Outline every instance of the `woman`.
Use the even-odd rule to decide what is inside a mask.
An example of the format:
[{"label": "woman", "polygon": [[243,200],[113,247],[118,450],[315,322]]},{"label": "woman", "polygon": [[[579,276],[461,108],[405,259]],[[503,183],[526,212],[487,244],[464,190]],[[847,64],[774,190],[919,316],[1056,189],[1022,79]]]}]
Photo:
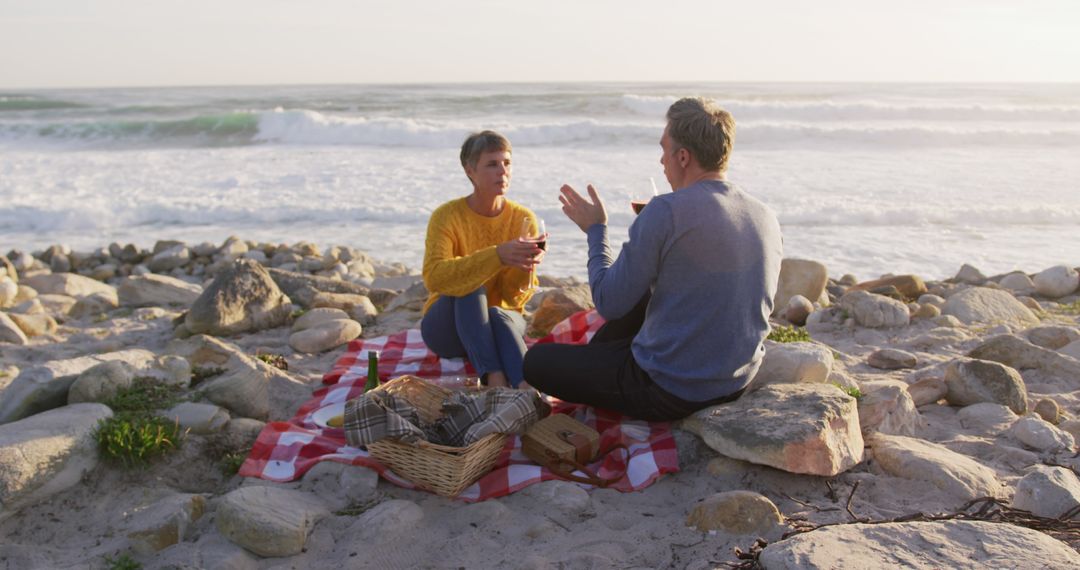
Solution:
[{"label": "woman", "polygon": [[450,358],[466,356],[481,376],[481,381],[490,386],[519,386],[522,382],[525,323],[521,311],[531,295],[535,268],[545,255],[535,240],[521,239],[523,225],[529,228],[529,236],[536,232],[536,217],[530,210],[505,198],[512,174],[511,145],[506,138],[492,130],[469,135],[461,147],[460,161],[474,189],[470,195],[445,203],[434,211],[428,225],[422,276],[429,292],[421,325],[422,336],[426,345],[440,357]]}]

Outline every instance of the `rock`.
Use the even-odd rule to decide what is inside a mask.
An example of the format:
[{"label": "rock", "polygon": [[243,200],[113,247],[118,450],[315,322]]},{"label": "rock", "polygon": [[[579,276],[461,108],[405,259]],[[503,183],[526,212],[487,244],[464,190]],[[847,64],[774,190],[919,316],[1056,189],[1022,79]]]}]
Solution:
[{"label": "rock", "polygon": [[26,314],[10,313],[9,316],[14,323],[30,338],[55,333],[59,327],[56,322],[51,316],[42,313],[36,314]]},{"label": "rock", "polygon": [[94,365],[78,375],[68,391],[67,400],[69,404],[88,402],[95,402],[102,403],[116,396],[120,390],[131,387],[136,373],[135,367],[122,360],[114,360]]},{"label": "rock", "polygon": [[909,385],[907,389],[916,407],[935,403],[944,398],[948,390],[943,378],[932,377],[928,377],[919,380]]},{"label": "rock", "polygon": [[298,332],[328,321],[336,320],[349,319],[349,315],[343,310],[335,308],[316,308],[308,311],[295,320],[291,328],[292,332]]},{"label": "rock", "polygon": [[915,275],[901,275],[873,280],[860,283],[850,288],[849,291],[871,291],[885,287],[894,287],[897,291],[904,299],[913,300],[917,299],[928,291],[923,279]]},{"label": "rock", "polygon": [[232,449],[247,449],[252,447],[258,436],[266,425],[265,422],[248,418],[233,418],[226,424],[221,432],[217,435],[217,439],[225,446]]},{"label": "rock", "polygon": [[1016,413],[1021,415],[1027,412],[1028,406],[1026,386],[1023,379],[1015,369],[997,362],[962,358],[951,361],[946,368],[944,380],[948,389],[946,397],[950,404],[961,406],[984,402],[995,403],[1007,406]]},{"label": "rock", "polygon": [[789,472],[829,476],[843,472],[862,460],[863,441],[859,427],[856,400],[835,387],[818,384],[782,384],[766,386],[735,401],[705,409],[683,420],[683,429],[698,434],[713,449],[726,456],[775,467]]},{"label": "rock", "polygon": [[12,282],[18,282],[18,271],[13,263],[9,260],[7,256],[0,255],[0,281],[5,277],[9,278]]},{"label": "rock", "polygon": [[867,362],[871,367],[879,369],[888,370],[908,369],[913,368],[917,365],[917,357],[912,353],[896,349],[890,349],[886,348],[875,351],[869,355]]},{"label": "rock", "polygon": [[203,290],[201,286],[188,283],[179,279],[162,275],[149,274],[142,276],[134,276],[126,278],[118,285],[118,294],[120,305],[128,307],[161,306],[175,305],[188,307],[196,300]]},{"label": "rock", "polygon": [[963,264],[954,279],[959,282],[974,285],[979,285],[987,281],[987,277],[980,271],[976,268],[968,264]]},{"label": "rock", "polygon": [[187,330],[193,334],[207,334],[222,336],[277,327],[285,323],[291,314],[290,299],[283,294],[262,266],[252,260],[242,260],[234,263],[217,275],[213,282],[196,300],[187,314],[185,322]]},{"label": "rock", "polygon": [[784,318],[795,326],[804,326],[809,315],[814,311],[814,307],[810,300],[801,295],[794,295],[789,299],[788,304],[783,313]]},{"label": "rock", "polygon": [[920,305],[919,308],[912,313],[912,317],[930,320],[936,318],[941,314],[940,310],[937,306],[929,304],[924,305]]},{"label": "rock", "polygon": [[236,346],[207,335],[199,335],[186,340],[173,342],[169,347],[170,352],[186,358],[192,367],[223,368],[227,371],[198,385],[196,389],[201,392],[212,402],[228,409],[236,415],[257,419],[285,420],[292,417],[297,407],[310,397],[311,389],[285,372],[246,355]]},{"label": "rock", "polygon": [[21,328],[7,313],[0,312],[0,343],[9,343],[19,345],[24,345],[28,343],[29,339]]},{"label": "rock", "polygon": [[347,319],[341,319],[322,322],[307,329],[292,334],[289,338],[289,345],[298,352],[313,354],[333,349],[343,345],[360,336],[362,329],[361,325],[355,321]]},{"label": "rock", "polygon": [[385,313],[399,310],[414,311],[421,311],[429,295],[427,288],[422,281],[417,281],[393,299],[383,312]]},{"label": "rock", "polygon": [[76,319],[80,319],[94,317],[101,315],[118,307],[118,302],[115,294],[111,295],[100,293],[95,293],[79,298],[67,314]]},{"label": "rock", "polygon": [[1059,422],[1061,423],[1057,427],[1073,436],[1075,441],[1080,441],[1080,420],[1074,419],[1070,419]]},{"label": "rock", "polygon": [[1041,398],[1036,403],[1033,409],[1034,413],[1049,423],[1056,425],[1060,422],[1060,407],[1055,400],[1048,398]]},{"label": "rock", "polygon": [[15,304],[15,300],[18,294],[19,288],[18,284],[10,278],[6,276],[2,276],[0,279],[0,308],[5,308],[10,307]]},{"label": "rock", "polygon": [[311,308],[335,308],[343,310],[354,320],[364,325],[373,323],[378,313],[372,301],[365,295],[338,293],[317,292],[312,299]]},{"label": "rock", "polygon": [[853,316],[858,325],[873,328],[907,326],[910,321],[910,316],[907,306],[902,302],[879,295],[872,294],[864,291],[850,291],[840,298],[839,306]]},{"label": "rock", "polygon": [[567,481],[552,480],[529,486],[522,490],[524,496],[529,497],[537,501],[545,511],[550,509],[563,516],[573,518],[579,516],[589,508],[591,500],[589,492],[578,485]]},{"label": "rock", "polygon": [[535,310],[528,334],[534,337],[542,337],[547,335],[555,325],[571,315],[580,311],[590,309],[594,307],[591,295],[591,290],[587,283],[561,289],[552,289],[536,296],[540,297],[538,308]]},{"label": "rock", "polygon": [[1031,416],[1026,416],[1017,420],[1012,426],[1010,432],[1018,441],[1035,450],[1048,452],[1053,451],[1071,451],[1075,446],[1075,441],[1072,435],[1037,417]]},{"label": "rock", "polygon": [[996,436],[1006,431],[1014,424],[1018,417],[1012,410],[1003,405],[990,403],[980,403],[964,407],[957,414],[957,418],[963,428],[975,431],[981,435]]},{"label": "rock", "polygon": [[963,326],[963,323],[957,318],[951,315],[940,315],[931,319],[933,323],[939,327],[950,328],[958,328]]},{"label": "rock", "polygon": [[165,273],[177,268],[185,266],[190,262],[191,258],[190,250],[184,244],[177,244],[154,254],[147,264],[151,271],[157,273]]},{"label": "rock", "polygon": [[79,404],[50,411],[0,426],[0,520],[6,519],[24,507],[41,501],[78,484],[84,474],[94,469],[98,461],[97,443],[93,435],[99,421],[113,416],[108,407],[98,404]]},{"label": "rock", "polygon": [[736,490],[714,494],[696,505],[687,518],[686,525],[702,531],[710,531],[719,530],[733,534],[758,536],[767,534],[783,523],[783,519],[774,503],[762,494],[749,491]]},{"label": "rock", "polygon": [[203,496],[194,494],[176,494],[157,501],[153,504],[137,511],[127,526],[131,529],[127,534],[133,549],[137,554],[148,556],[183,541],[193,534],[194,524],[202,517],[206,510],[206,501]]},{"label": "rock", "polygon": [[925,482],[963,501],[985,496],[1002,496],[1002,489],[993,470],[964,455],[952,451],[940,445],[909,437],[889,435],[879,433],[868,438],[874,458],[883,471],[895,477]]},{"label": "rock", "polygon": [[1058,350],[1075,341],[1080,340],[1080,331],[1073,327],[1057,325],[1044,325],[1027,329],[1024,333],[1028,341],[1037,346],[1053,350]]},{"label": "rock", "polygon": [[46,313],[45,306],[36,298],[35,298],[21,302],[10,309],[10,313],[17,313],[26,315],[41,314]]},{"label": "rock", "polygon": [[234,543],[260,556],[269,557],[293,556],[302,552],[310,532],[317,522],[330,514],[324,503],[314,495],[275,487],[263,486],[239,488],[225,495],[216,509],[216,525],[219,532]]},{"label": "rock", "polygon": [[[1036,467],[1018,482],[1013,500],[1012,507],[1030,512],[1038,516],[1049,518],[1058,518],[1080,504],[1080,481],[1071,470],[1062,467],[1041,465]],[[1080,515],[1070,517],[1074,520],[1080,519]]]},{"label": "rock", "polygon": [[1058,376],[1064,378],[1073,378],[1080,377],[1080,361],[1051,350],[1037,347],[1016,336],[1010,335],[1000,335],[990,339],[969,352],[968,357],[999,362],[1020,370],[1029,369],[1037,369],[1053,376]]},{"label": "rock", "polygon": [[1058,351],[1063,355],[1071,357],[1075,359],[1080,360],[1080,340],[1076,340],[1063,347],[1061,347]]},{"label": "rock", "polygon": [[1036,324],[1040,321],[1031,311],[1007,292],[983,287],[973,287],[950,296],[942,310],[942,314],[955,316],[962,322],[966,324],[979,323],[995,324],[1004,323],[1012,324],[1024,327]]},{"label": "rock", "polygon": [[25,285],[18,285],[17,293],[14,299],[15,303],[20,303],[40,297],[37,291]]},{"label": "rock", "polygon": [[1016,295],[1029,295],[1035,291],[1035,287],[1033,281],[1025,274],[1021,272],[1015,272],[1007,275],[999,281],[999,285]]},{"label": "rock", "polygon": [[922,306],[931,305],[941,309],[947,301],[940,296],[927,293],[918,297],[917,302]]},{"label": "rock", "polygon": [[350,505],[369,501],[375,494],[379,477],[377,472],[371,469],[327,460],[319,462],[304,474],[299,490],[314,493],[336,509],[342,509]]},{"label": "rock", "polygon": [[765,341],[766,351],[761,365],[750,386],[751,392],[771,384],[818,383],[826,383],[834,361],[831,348],[817,343],[807,342],[778,343],[771,341]]},{"label": "rock", "polygon": [[1035,275],[1033,281],[1036,292],[1045,297],[1056,299],[1073,293],[1080,285],[1080,274],[1070,266],[1060,265],[1045,270]]},{"label": "rock", "polygon": [[175,370],[167,367],[167,359],[159,359],[152,352],[141,349],[125,350],[69,359],[49,361],[43,364],[24,368],[11,384],[4,390],[0,399],[0,424],[22,418],[38,412],[62,406],[67,403],[69,389],[80,374],[99,363],[120,360],[134,366],[137,376],[149,376],[165,380],[179,373]]},{"label": "rock", "polygon": [[814,261],[789,258],[782,259],[777,291],[774,300],[774,315],[787,308],[791,296],[801,295],[807,299],[816,300],[820,298],[825,290],[828,280],[826,267],[821,263]]},{"label": "rock", "polygon": [[1080,565],[1080,556],[1066,544],[1038,531],[1013,525],[990,522],[953,520],[940,522],[915,522],[872,524],[848,524],[825,527],[812,532],[795,535],[785,540],[771,544],[762,551],[759,561],[767,570],[797,568],[902,568],[916,570],[926,570],[946,568],[1074,568]]},{"label": "rock", "polygon": [[181,428],[187,429],[196,434],[207,434],[219,432],[230,420],[230,416],[227,411],[220,407],[210,404],[191,402],[183,402],[160,414],[160,415],[171,421],[177,422]]},{"label": "rock", "polygon": [[27,277],[21,280],[21,284],[31,287],[40,294],[56,294],[79,298],[98,293],[114,300],[113,304],[116,304],[117,293],[114,287],[77,274],[67,273],[59,274],[44,274]]},{"label": "rock", "polygon": [[78,300],[76,298],[64,295],[45,294],[37,297],[37,299],[48,312],[55,316],[64,316],[68,315]]},{"label": "rock", "polygon": [[337,280],[274,268],[268,269],[268,273],[281,290],[291,299],[305,308],[312,308],[312,302],[316,294],[320,292],[356,295],[367,295],[369,291],[368,287],[341,280]]},{"label": "rock", "polygon": [[885,434],[915,436],[922,423],[922,419],[904,382],[897,380],[885,380],[862,383],[863,395],[857,400],[860,426],[864,437],[875,431]]}]

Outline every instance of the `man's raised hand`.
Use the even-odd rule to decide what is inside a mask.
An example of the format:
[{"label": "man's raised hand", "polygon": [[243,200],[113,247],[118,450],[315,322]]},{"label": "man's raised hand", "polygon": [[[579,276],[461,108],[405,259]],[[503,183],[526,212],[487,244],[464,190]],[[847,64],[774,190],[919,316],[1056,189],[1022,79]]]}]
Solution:
[{"label": "man's raised hand", "polygon": [[603,203],[592,184],[587,186],[589,199],[584,198],[568,185],[563,185],[560,190],[560,200],[563,212],[583,231],[595,224],[607,224],[607,214]]}]

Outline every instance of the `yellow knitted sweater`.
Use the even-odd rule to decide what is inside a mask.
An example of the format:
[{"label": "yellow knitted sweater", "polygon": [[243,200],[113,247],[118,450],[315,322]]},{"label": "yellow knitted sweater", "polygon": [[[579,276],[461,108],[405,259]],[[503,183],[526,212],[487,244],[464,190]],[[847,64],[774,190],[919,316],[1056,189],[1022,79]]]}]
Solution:
[{"label": "yellow knitted sweater", "polygon": [[[496,252],[496,245],[520,237],[523,218],[532,219],[531,227],[534,233],[536,225],[535,215],[527,208],[507,199],[502,212],[493,218],[475,213],[467,204],[464,197],[443,204],[433,212],[428,225],[422,274],[430,295],[424,307],[425,313],[441,295],[463,296],[485,285],[489,307],[499,307],[520,312],[532,295],[532,291],[520,292],[529,282],[529,274],[519,269],[503,266]],[[535,273],[531,279],[536,282]]]}]

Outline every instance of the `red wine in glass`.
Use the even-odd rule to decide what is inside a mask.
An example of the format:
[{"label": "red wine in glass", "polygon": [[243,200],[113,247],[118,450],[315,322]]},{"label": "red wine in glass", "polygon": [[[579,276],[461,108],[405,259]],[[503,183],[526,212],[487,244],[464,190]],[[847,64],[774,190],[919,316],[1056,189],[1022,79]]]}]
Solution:
[{"label": "red wine in glass", "polygon": [[635,201],[631,201],[631,206],[635,214],[640,214],[643,209],[646,206],[647,202]]},{"label": "red wine in glass", "polygon": [[[631,200],[631,206],[635,214],[636,215],[640,214],[647,204],[648,200],[643,201],[641,200]],[[654,179],[651,177],[649,178],[652,190],[652,195],[649,199],[656,197],[659,193]]]}]

